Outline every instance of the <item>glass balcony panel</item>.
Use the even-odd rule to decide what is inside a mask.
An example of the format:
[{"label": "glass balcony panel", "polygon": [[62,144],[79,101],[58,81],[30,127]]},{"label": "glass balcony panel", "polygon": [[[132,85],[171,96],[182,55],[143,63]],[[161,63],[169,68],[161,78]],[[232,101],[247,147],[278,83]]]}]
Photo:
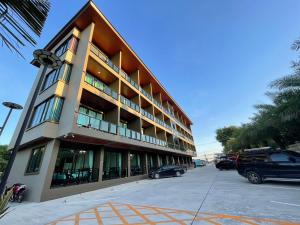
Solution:
[{"label": "glass balcony panel", "polygon": [[102,120],[100,124],[100,130],[106,132],[110,131],[109,130],[109,123],[107,122]]},{"label": "glass balcony panel", "polygon": [[119,125],[119,135],[124,136],[126,136],[126,132],[124,127],[120,127]]},{"label": "glass balcony panel", "polygon": [[112,97],[117,100],[118,100],[118,94],[114,91],[112,91]]},{"label": "glass balcony panel", "polygon": [[91,75],[87,73],[85,77],[85,82],[89,84],[93,85],[93,80],[94,80],[92,75]]},{"label": "glass balcony panel", "polygon": [[88,126],[89,124],[89,117],[86,115],[82,114],[78,114],[77,124],[83,126]]},{"label": "glass balcony panel", "polygon": [[95,118],[90,118],[90,126],[95,129],[99,129],[100,125],[100,120]]},{"label": "glass balcony panel", "polygon": [[117,134],[117,126],[114,124],[110,123],[109,132],[113,134]]},{"label": "glass balcony panel", "polygon": [[131,138],[131,130],[127,129],[126,130],[126,136],[127,138]]},{"label": "glass balcony panel", "polygon": [[141,134],[138,132],[136,132],[136,138],[137,140],[141,140]]},{"label": "glass balcony panel", "polygon": [[131,135],[132,139],[136,139],[136,132],[135,131],[131,131]]}]

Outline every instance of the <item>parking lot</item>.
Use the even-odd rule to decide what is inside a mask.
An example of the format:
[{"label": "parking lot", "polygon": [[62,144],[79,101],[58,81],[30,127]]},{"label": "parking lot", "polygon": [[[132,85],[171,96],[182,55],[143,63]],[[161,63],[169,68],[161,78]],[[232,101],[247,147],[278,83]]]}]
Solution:
[{"label": "parking lot", "polygon": [[181,177],[156,180],[144,180],[99,190],[41,203],[25,203],[21,205],[13,204],[10,212],[0,224],[102,224],[218,224],[300,224],[300,181],[267,181],[263,184],[259,185],[250,184],[246,179],[238,175],[236,171],[219,171],[211,165],[190,170]]}]

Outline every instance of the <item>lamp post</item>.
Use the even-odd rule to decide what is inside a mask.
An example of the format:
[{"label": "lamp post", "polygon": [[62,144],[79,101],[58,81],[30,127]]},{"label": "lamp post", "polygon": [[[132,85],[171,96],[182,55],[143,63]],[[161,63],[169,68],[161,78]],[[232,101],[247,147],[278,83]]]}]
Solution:
[{"label": "lamp post", "polygon": [[24,108],[20,105],[15,103],[9,102],[5,102],[1,103],[6,107],[9,108],[9,111],[3,124],[1,128],[0,126],[0,137],[2,133],[11,114],[12,110],[17,109],[15,110],[20,110]]},{"label": "lamp post", "polygon": [[62,61],[53,53],[49,51],[42,49],[38,49],[33,52],[34,60],[35,61],[39,63],[44,67],[41,74],[28,107],[26,110],[26,112],[19,132],[13,148],[7,165],[1,180],[0,187],[0,195],[2,195],[5,189],[6,183],[10,172],[17,153],[20,147],[21,142],[33,109],[40,89],[43,81],[45,77],[46,72],[48,68],[57,69],[62,65]]}]

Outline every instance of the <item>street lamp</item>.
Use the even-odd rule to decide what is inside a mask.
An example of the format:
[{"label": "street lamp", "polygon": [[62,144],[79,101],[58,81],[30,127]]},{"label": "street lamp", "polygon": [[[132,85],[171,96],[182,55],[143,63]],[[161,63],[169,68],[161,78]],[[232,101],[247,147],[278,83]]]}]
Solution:
[{"label": "street lamp", "polygon": [[12,110],[17,109],[15,110],[20,110],[24,108],[20,105],[15,103],[9,102],[3,102],[2,104],[6,107],[10,108],[9,109],[9,111],[7,116],[2,126],[1,128],[0,126],[0,137],[2,133],[11,114]]},{"label": "street lamp", "polygon": [[3,175],[1,179],[0,188],[0,196],[2,195],[5,189],[6,183],[13,164],[15,158],[17,153],[19,150],[22,139],[23,136],[27,126],[32,111],[34,107],[34,105],[43,81],[45,77],[46,72],[48,68],[57,69],[62,65],[62,62],[58,56],[51,52],[43,49],[38,49],[33,52],[34,60],[34,61],[38,63],[44,67],[41,74],[34,92],[29,104],[28,108],[26,111],[23,122],[13,148],[7,165]]}]

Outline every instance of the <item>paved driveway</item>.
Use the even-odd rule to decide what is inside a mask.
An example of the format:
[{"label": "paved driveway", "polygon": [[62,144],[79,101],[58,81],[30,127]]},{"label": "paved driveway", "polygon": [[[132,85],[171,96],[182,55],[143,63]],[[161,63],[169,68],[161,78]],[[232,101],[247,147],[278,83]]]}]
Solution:
[{"label": "paved driveway", "polygon": [[157,180],[145,180],[68,197],[41,203],[30,203],[12,206],[12,211],[2,220],[1,224],[100,224],[192,224],[218,224],[300,224],[300,182],[290,181],[281,182],[269,181],[261,185],[252,185],[245,179],[239,176],[236,171],[218,171],[212,165],[201,168],[197,168],[178,178],[169,178]]}]

